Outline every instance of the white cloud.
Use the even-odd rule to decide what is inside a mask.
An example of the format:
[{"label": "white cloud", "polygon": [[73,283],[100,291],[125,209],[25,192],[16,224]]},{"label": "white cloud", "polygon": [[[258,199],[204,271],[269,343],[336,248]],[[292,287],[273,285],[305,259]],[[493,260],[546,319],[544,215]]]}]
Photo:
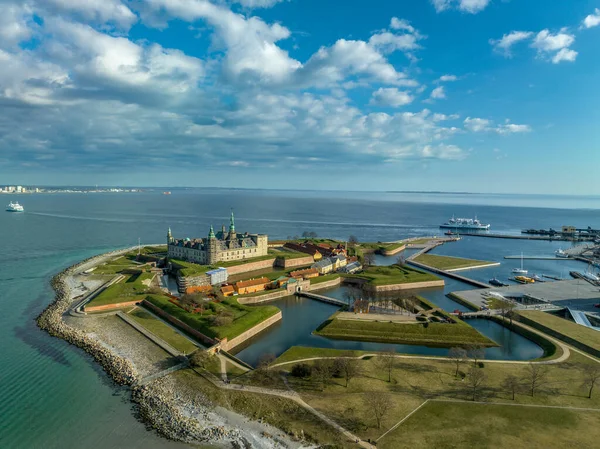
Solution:
[{"label": "white cloud", "polygon": [[235,0],[235,3],[238,3],[247,8],[255,9],[260,8],[270,8],[286,0]]},{"label": "white cloud", "polygon": [[578,54],[578,52],[570,49],[564,48],[563,48],[557,52],[552,58],[552,63],[557,64],[563,61],[574,62]]},{"label": "white cloud", "polygon": [[434,113],[432,117],[433,121],[437,122],[439,121],[454,120],[459,118],[459,114],[453,114],[449,115],[438,113]]},{"label": "white cloud", "polygon": [[415,98],[408,93],[404,91],[400,91],[396,88],[379,88],[377,91],[373,92],[371,102],[373,104],[384,106],[398,107],[406,105],[411,103]]},{"label": "white cloud", "polygon": [[503,124],[497,126],[489,119],[467,117],[464,121],[464,126],[467,130],[475,133],[492,131],[502,135],[518,133],[530,132],[532,128],[528,125],[523,125],[510,123],[508,120]]},{"label": "white cloud", "polygon": [[438,80],[438,81],[443,82],[451,82],[459,80],[457,79],[459,78],[455,75],[445,74],[447,75],[442,75]]},{"label": "white cloud", "polygon": [[396,30],[404,30],[409,32],[410,33],[416,33],[416,31],[414,27],[410,25],[410,22],[404,19],[400,19],[396,17],[392,17],[390,24],[390,28]]},{"label": "white cloud", "polygon": [[445,160],[461,160],[466,157],[466,153],[462,149],[455,145],[440,144],[435,146],[429,145],[424,146],[421,150],[420,155],[425,158],[435,158]]},{"label": "white cloud", "polygon": [[521,41],[529,39],[534,33],[527,31],[513,31],[508,34],[504,34],[501,39],[495,40],[490,39],[490,44],[494,46],[494,50],[505,55],[507,57],[512,57],[511,48],[512,46]]},{"label": "white cloud", "polygon": [[594,12],[594,14],[591,14],[585,17],[583,21],[583,27],[588,29],[596,26],[600,25],[600,9],[596,8]]},{"label": "white cloud", "polygon": [[487,119],[467,117],[464,121],[464,125],[467,130],[474,132],[481,132],[486,131],[490,129],[491,121]]},{"label": "white cloud", "polygon": [[575,37],[573,34],[569,34],[566,29],[562,28],[558,33],[553,34],[547,29],[540,31],[533,40],[531,47],[537,49],[539,57],[550,56],[553,63],[558,63],[562,61],[574,61],[578,53],[575,51],[568,48],[575,42]]},{"label": "white cloud", "polygon": [[446,98],[445,89],[442,85],[433,89],[430,96],[431,99],[444,99]]},{"label": "white cloud", "polygon": [[61,13],[73,13],[86,20],[101,23],[113,23],[118,26],[127,29],[137,21],[137,16],[126,6],[119,0],[44,0],[39,2],[45,7],[49,7]]},{"label": "white cloud", "polygon": [[445,11],[452,8],[456,8],[462,11],[467,13],[476,14],[482,11],[487,7],[491,0],[431,0],[431,2],[435,8],[438,13]]},{"label": "white cloud", "polygon": [[27,4],[21,5],[10,3],[3,4],[2,11],[0,15],[0,48],[10,48],[15,46],[21,42],[29,40],[32,36],[33,32],[29,25],[32,20],[32,10]]}]

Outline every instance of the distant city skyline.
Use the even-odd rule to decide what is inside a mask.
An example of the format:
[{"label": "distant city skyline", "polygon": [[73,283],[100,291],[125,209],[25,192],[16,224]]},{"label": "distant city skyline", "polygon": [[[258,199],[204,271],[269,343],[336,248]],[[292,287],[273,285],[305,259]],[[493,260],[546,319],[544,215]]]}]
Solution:
[{"label": "distant city skyline", "polygon": [[3,0],[0,35],[0,183],[11,185],[72,185],[200,187],[382,191],[432,191],[486,193],[534,193],[600,195],[596,172],[600,159],[597,125],[600,121],[597,48],[600,41],[600,0],[575,2],[484,0],[361,1],[271,0],[105,0],[101,2]]}]

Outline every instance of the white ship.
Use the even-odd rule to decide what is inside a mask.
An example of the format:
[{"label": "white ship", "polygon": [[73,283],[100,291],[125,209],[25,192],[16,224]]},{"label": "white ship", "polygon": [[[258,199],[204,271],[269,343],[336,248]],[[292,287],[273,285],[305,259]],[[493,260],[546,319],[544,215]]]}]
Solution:
[{"label": "white ship", "polygon": [[455,218],[454,216],[449,220],[440,226],[440,228],[449,229],[477,230],[487,230],[490,228],[490,224],[484,224],[479,221],[476,216],[474,219],[466,218]]},{"label": "white ship", "polygon": [[16,203],[10,202],[7,207],[6,211],[11,212],[24,212],[24,209],[22,205],[20,205],[17,201]]}]

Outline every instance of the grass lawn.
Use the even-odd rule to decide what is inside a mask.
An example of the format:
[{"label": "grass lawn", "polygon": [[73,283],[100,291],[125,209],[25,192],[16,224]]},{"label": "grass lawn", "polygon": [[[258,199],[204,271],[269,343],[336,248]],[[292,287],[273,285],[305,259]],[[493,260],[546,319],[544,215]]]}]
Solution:
[{"label": "grass lawn", "polygon": [[385,449],[408,448],[455,448],[459,447],[496,448],[513,448],[588,447],[596,446],[600,437],[600,413],[555,409],[458,403],[429,402],[396,429],[378,442],[377,447]]},{"label": "grass lawn", "polygon": [[314,333],[327,338],[361,341],[366,341],[405,344],[411,344],[450,347],[477,344],[485,346],[496,346],[498,345],[466,323],[459,321],[452,323],[410,323],[374,321],[346,320],[335,319],[335,315],[321,325]]},{"label": "grass lawn", "polygon": [[92,272],[92,274],[97,275],[113,275],[121,272],[122,270],[140,266],[141,265],[127,257],[121,256],[104,264],[97,266]]},{"label": "grass lawn", "polygon": [[390,266],[371,266],[359,274],[353,275],[346,275],[346,277],[350,277],[362,279],[366,279],[371,285],[381,285],[400,284],[433,281],[440,280],[440,278],[432,274],[424,272],[420,270],[406,266],[402,267],[398,265],[392,265]]},{"label": "grass lawn", "polygon": [[145,272],[138,275],[126,275],[125,278],[107,288],[90,302],[87,307],[99,306],[103,305],[134,301],[139,301],[143,300],[145,294],[149,288],[149,281],[153,278],[154,274]]},{"label": "grass lawn", "polygon": [[274,363],[280,363],[314,357],[337,357],[342,355],[347,356],[349,355],[354,356],[359,356],[365,354],[371,354],[375,351],[364,351],[354,350],[350,351],[326,348],[322,348],[299,346],[293,346],[278,357]]},{"label": "grass lawn", "polygon": [[409,241],[408,244],[421,245],[426,244],[432,240],[433,240],[433,237],[426,237],[428,238],[423,238]]},{"label": "grass lawn", "polygon": [[[207,309],[202,315],[198,313],[194,314],[188,312],[169,301],[167,297],[156,295],[148,295],[147,300],[188,325],[206,335],[213,338],[226,338],[231,339],[279,312],[278,308],[274,306],[247,306],[239,304],[236,298],[228,298],[220,303],[211,302],[207,304]],[[232,314],[233,320],[231,324],[222,326],[216,326],[211,323],[211,318],[219,312],[219,310],[223,310]]]},{"label": "grass lawn", "polygon": [[359,446],[349,442],[340,434],[313,414],[291,400],[274,396],[245,392],[218,389],[208,381],[191,370],[187,369],[172,373],[172,377],[183,390],[183,395],[191,401],[197,400],[202,403],[208,398],[213,404],[221,406],[246,416],[254,420],[260,420],[280,429],[294,439],[299,439],[303,436],[308,446],[311,442],[318,443],[335,448],[359,448]]},{"label": "grass lawn", "polygon": [[493,262],[462,258],[429,254],[423,254],[414,259],[415,261],[438,269],[447,270],[465,268],[478,266],[495,263]]},{"label": "grass lawn", "polygon": [[153,334],[162,339],[172,346],[174,348],[186,354],[189,354],[199,348],[187,338],[182,335],[169,326],[153,316],[153,315],[142,309],[137,308],[128,315]]},{"label": "grass lawn", "polygon": [[[387,382],[387,372],[378,367],[376,357],[358,362],[363,374],[351,380],[346,389],[344,379],[331,378],[324,386],[310,380],[288,376],[289,385],[308,403],[364,439],[376,439],[402,419],[411,411],[427,399],[471,399],[466,387],[466,381],[454,376],[456,367],[453,362],[441,360],[427,360],[407,358],[397,359],[394,365],[391,382]],[[592,399],[587,399],[587,389],[582,386],[583,375],[579,365],[596,363],[578,353],[573,353],[567,362],[547,366],[546,378],[540,390],[532,397],[527,390],[526,365],[485,362],[482,369],[486,377],[480,400],[488,402],[582,407],[600,409],[600,391],[596,391]],[[377,430],[372,413],[364,406],[364,397],[374,391],[386,392],[393,398],[394,406],[384,419],[382,428]],[[321,353],[325,356],[346,355],[341,351],[306,348],[292,348],[278,360],[300,356],[315,356]],[[445,440],[437,432],[449,431],[455,423],[451,420],[425,420],[426,427],[420,435],[438,435],[440,441]],[[508,375],[515,375],[522,382],[514,401],[508,391],[501,384]],[[460,365],[460,372],[465,374],[473,363],[469,362]],[[290,371],[295,364],[289,364],[274,369]],[[394,435],[390,434],[380,441],[378,447]],[[429,440],[429,444],[416,447],[438,447]],[[456,443],[455,447],[479,447]],[[540,421],[538,432],[543,431],[544,421]],[[273,389],[281,383],[275,379]],[[597,423],[600,418],[600,413],[594,418]],[[464,419],[465,425],[469,425],[469,419]],[[399,447],[389,443],[388,448]],[[575,447],[592,447],[586,444]]]},{"label": "grass lawn", "polygon": [[340,277],[340,274],[334,273],[333,274],[321,275],[317,277],[311,278],[310,279],[310,283],[311,285],[318,284],[323,282],[330,281],[336,279]]},{"label": "grass lawn", "polygon": [[594,348],[600,348],[600,332],[575,323],[566,319],[541,311],[520,311],[517,312],[524,317],[580,342]]}]

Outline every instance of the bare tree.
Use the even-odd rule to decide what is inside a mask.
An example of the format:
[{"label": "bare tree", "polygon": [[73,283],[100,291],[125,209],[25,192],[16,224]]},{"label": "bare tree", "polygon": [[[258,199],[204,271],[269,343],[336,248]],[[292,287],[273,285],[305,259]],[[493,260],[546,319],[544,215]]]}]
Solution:
[{"label": "bare tree", "polygon": [[404,267],[406,264],[406,258],[404,252],[402,252],[398,257],[395,263],[401,267]]},{"label": "bare tree", "polygon": [[469,369],[467,376],[468,386],[472,396],[472,400],[475,401],[477,397],[480,393],[483,386],[486,380],[486,376],[482,369],[474,366]]},{"label": "bare tree", "polygon": [[452,347],[448,353],[448,357],[456,364],[456,368],[455,377],[458,376],[460,365],[461,363],[465,362],[466,358],[467,358],[467,354],[466,350],[460,347]]},{"label": "bare tree", "polygon": [[526,376],[527,382],[529,386],[531,395],[533,397],[536,390],[538,390],[545,383],[547,375],[547,368],[544,366],[539,364],[529,363],[526,370]]},{"label": "bare tree", "polygon": [[266,380],[270,379],[274,374],[270,369],[271,366],[276,359],[273,353],[266,353],[261,356],[258,363],[255,373]]},{"label": "bare tree", "polygon": [[358,238],[354,235],[350,235],[348,239],[348,244],[351,246],[355,246],[359,242]]},{"label": "bare tree", "polygon": [[479,362],[479,360],[483,359],[485,356],[485,348],[479,345],[472,345],[467,348],[467,356],[471,359],[472,359],[475,366],[477,366]]},{"label": "bare tree", "polygon": [[311,378],[313,381],[321,384],[321,391],[323,390],[327,381],[331,378],[332,372],[332,368],[331,363],[327,360],[316,360],[312,368],[311,374]]},{"label": "bare tree", "polygon": [[373,413],[376,419],[377,423],[377,428],[380,429],[383,419],[386,415],[392,408],[394,404],[389,394],[385,392],[377,391],[373,392],[368,392],[364,394],[363,399],[366,408]]},{"label": "bare tree", "polygon": [[507,300],[495,300],[496,308],[500,310],[501,314],[504,318],[508,317],[510,320],[510,324],[512,327],[512,321],[514,314],[514,309],[516,308],[516,304],[514,302]]},{"label": "bare tree", "polygon": [[333,365],[333,370],[335,374],[345,379],[345,387],[347,387],[350,380],[361,375],[362,371],[359,360],[351,356],[343,356],[335,359]]},{"label": "bare tree", "polygon": [[389,349],[379,354],[375,360],[375,363],[377,367],[384,371],[387,371],[388,377],[388,382],[391,382],[391,377],[395,363],[396,359],[396,353],[393,349]]},{"label": "bare tree", "polygon": [[363,265],[366,269],[367,268],[374,265],[375,263],[375,256],[373,252],[365,252],[363,255]]},{"label": "bare tree", "polygon": [[516,376],[512,375],[508,375],[504,380],[502,384],[502,388],[508,391],[512,394],[512,401],[513,399],[514,401],[516,392],[518,391],[521,386],[521,384],[519,380]]},{"label": "bare tree", "polygon": [[600,365],[596,364],[591,365],[586,365],[582,366],[584,378],[583,385],[589,389],[588,398],[592,398],[592,392],[596,383],[600,381]]}]

